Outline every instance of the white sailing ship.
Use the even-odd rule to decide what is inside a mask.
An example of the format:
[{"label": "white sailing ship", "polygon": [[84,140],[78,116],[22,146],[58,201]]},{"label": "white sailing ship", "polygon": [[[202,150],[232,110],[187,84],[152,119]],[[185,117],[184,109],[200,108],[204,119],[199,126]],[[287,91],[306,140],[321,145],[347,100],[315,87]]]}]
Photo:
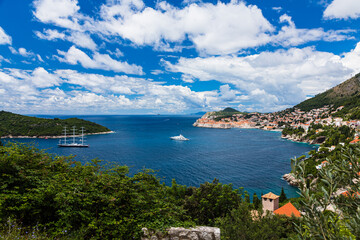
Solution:
[{"label": "white sailing ship", "polygon": [[87,144],[85,144],[84,137],[84,129],[82,126],[81,131],[81,135],[80,137],[76,137],[76,133],[75,135],[76,129],[74,125],[72,129],[73,131],[73,132],[72,136],[67,137],[67,129],[68,128],[64,127],[64,137],[62,141],[60,138],[59,142],[58,147],[89,147],[89,145]]}]

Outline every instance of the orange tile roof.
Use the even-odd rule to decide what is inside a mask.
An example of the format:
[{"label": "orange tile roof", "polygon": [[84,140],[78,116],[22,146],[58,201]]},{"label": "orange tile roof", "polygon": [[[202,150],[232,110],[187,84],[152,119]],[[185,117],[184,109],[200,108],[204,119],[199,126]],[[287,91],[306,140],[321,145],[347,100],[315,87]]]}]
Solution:
[{"label": "orange tile roof", "polygon": [[293,214],[296,217],[300,217],[301,215],[299,211],[289,202],[290,203],[288,203],[274,211],[274,214],[281,215],[285,215],[289,217],[291,217]]},{"label": "orange tile roof", "polygon": [[262,196],[262,198],[276,199],[280,197],[276,195],[271,192],[268,193]]},{"label": "orange tile roof", "polygon": [[[346,197],[350,196],[349,195],[349,192],[347,191],[344,192],[340,194]],[[358,192],[356,192],[357,195],[356,196],[359,197],[360,197],[360,193]],[[354,192],[352,195],[352,197],[355,197],[355,194]]]}]

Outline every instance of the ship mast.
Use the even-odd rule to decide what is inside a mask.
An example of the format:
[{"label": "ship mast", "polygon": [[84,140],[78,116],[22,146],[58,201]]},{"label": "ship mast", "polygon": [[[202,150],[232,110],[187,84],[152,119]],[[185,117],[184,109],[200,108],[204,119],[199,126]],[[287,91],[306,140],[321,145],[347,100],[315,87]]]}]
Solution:
[{"label": "ship mast", "polygon": [[73,126],[73,144],[75,144],[75,126]]},{"label": "ship mast", "polygon": [[67,132],[66,125],[64,128],[64,143],[66,146],[66,142],[67,138],[66,139],[67,135],[66,137]]},{"label": "ship mast", "polygon": [[82,138],[81,139],[81,144],[84,144],[84,127],[81,127]]}]

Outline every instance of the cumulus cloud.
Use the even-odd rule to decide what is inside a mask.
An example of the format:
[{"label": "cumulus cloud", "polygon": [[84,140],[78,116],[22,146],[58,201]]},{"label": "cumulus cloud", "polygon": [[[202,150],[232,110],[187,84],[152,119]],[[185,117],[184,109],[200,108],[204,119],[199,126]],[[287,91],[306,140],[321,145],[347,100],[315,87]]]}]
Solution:
[{"label": "cumulus cloud", "polygon": [[57,26],[76,30],[80,29],[80,25],[78,23],[78,19],[81,16],[77,13],[80,8],[77,0],[34,0],[33,4],[35,8],[35,11],[33,11],[34,16],[42,22],[47,23],[55,24]]},{"label": "cumulus cloud", "polygon": [[[35,8],[34,15],[41,22],[63,27],[71,32],[71,36],[67,37],[57,34],[59,38],[72,42],[80,47],[85,47],[93,50],[96,47],[89,34],[98,35],[105,40],[109,41],[115,37],[119,37],[137,46],[152,46],[154,50],[167,52],[172,51],[180,51],[185,47],[194,47],[200,54],[211,55],[221,55],[237,53],[245,49],[271,44],[276,44],[286,46],[295,46],[312,41],[342,41],[349,38],[347,31],[325,31],[321,28],[311,29],[297,29],[288,15],[283,15],[280,20],[288,25],[282,27],[279,31],[264,17],[261,10],[255,5],[251,5],[239,0],[233,0],[227,3],[217,2],[216,4],[199,2],[187,3],[180,8],[163,1],[158,1],[155,8],[147,7],[142,0],[109,1],[101,6],[97,18],[92,18],[81,14],[77,0],[65,0],[63,5],[68,7],[65,11],[62,5],[56,13],[57,8],[48,6],[59,4],[60,0],[36,0],[34,4]],[[55,39],[56,32],[37,34],[40,38]],[[73,39],[83,38],[85,41],[78,41]],[[56,11],[53,15],[49,13]],[[274,10],[281,10],[279,7]]]},{"label": "cumulus cloud", "polygon": [[94,53],[91,59],[85,52],[84,52],[74,46],[72,46],[67,52],[59,51],[57,52],[63,57],[58,57],[59,61],[68,63],[73,65],[80,64],[85,68],[108,70],[119,72],[123,72],[129,74],[135,74],[140,75],[144,74],[141,67],[134,64],[129,64],[126,62],[117,61],[112,58],[107,54]]},{"label": "cumulus cloud", "polygon": [[[189,87],[176,85],[167,85],[147,79],[116,75],[114,76],[107,76],[96,74],[81,73],[73,70],[57,70],[52,72],[40,67],[34,70],[6,69],[0,69],[0,104],[6,109],[32,113],[41,112],[43,113],[55,111],[54,106],[56,104],[56,113],[60,112],[75,111],[79,113],[100,112],[115,112],[124,109],[134,109],[151,110],[171,112],[181,112],[188,109],[200,109],[226,105],[222,98],[232,98],[232,91],[225,86],[219,91],[212,91],[198,92],[192,91]],[[64,84],[68,88],[63,88]]]},{"label": "cumulus cloud", "polygon": [[360,17],[360,1],[356,0],[333,0],[330,5],[328,5],[323,14],[324,18],[331,19],[346,19],[351,18],[356,19]]},{"label": "cumulus cloud", "polygon": [[359,73],[360,71],[360,41],[353,50],[349,52],[344,54],[343,60],[342,60],[345,65],[346,66],[351,69],[353,69],[355,73]]},{"label": "cumulus cloud", "polygon": [[12,43],[12,38],[8,35],[7,35],[2,27],[0,27],[0,45],[7,45],[5,44],[11,45]]},{"label": "cumulus cloud", "polygon": [[226,84],[230,84],[243,93],[238,104],[246,102],[255,105],[254,109],[262,111],[279,110],[284,108],[284,106],[291,106],[305,99],[307,95],[314,95],[323,91],[345,80],[345,76],[349,76],[359,71],[358,65],[360,57],[359,45],[354,50],[344,56],[340,56],[330,53],[317,51],[311,47],[301,48],[293,48],[286,50],[278,50],[274,52],[264,52],[243,57],[234,56],[230,56],[186,58],[180,58],[177,63],[172,63],[164,61],[166,67],[169,71],[182,73],[188,78],[189,76],[200,81],[207,81],[216,80]]},{"label": "cumulus cloud", "polygon": [[106,34],[117,35],[138,45],[151,45],[158,47],[165,42],[175,42],[180,43],[188,37],[199,51],[203,51],[209,54],[225,54],[239,51],[240,49],[262,45],[269,41],[269,32],[273,31],[273,27],[264,17],[260,9],[256,6],[252,5],[246,6],[244,2],[240,1],[232,1],[227,4],[219,2],[216,5],[212,4],[192,4],[187,6],[182,9],[177,8],[165,2],[159,2],[156,9],[146,7],[142,1],[121,1],[120,4],[110,5],[103,5],[101,9],[101,15],[103,20],[99,22]]}]

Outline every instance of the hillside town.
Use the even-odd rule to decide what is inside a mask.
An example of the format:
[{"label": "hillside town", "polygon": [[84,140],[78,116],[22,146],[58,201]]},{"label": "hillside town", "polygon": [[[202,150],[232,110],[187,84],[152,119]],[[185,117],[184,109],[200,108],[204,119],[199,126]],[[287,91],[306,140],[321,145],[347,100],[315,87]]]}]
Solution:
[{"label": "hillside town", "polygon": [[250,113],[236,113],[231,116],[222,117],[216,114],[218,112],[209,112],[196,121],[193,125],[197,127],[214,128],[221,128],[225,129],[232,128],[256,128],[266,130],[280,131],[287,126],[294,128],[303,128],[307,132],[311,124],[318,124],[338,127],[347,126],[353,129],[360,127],[360,120],[354,120],[346,121],[340,117],[333,117],[331,116],[345,107],[341,106],[334,110],[332,110],[331,106],[323,106],[325,107],[310,110],[306,112],[296,108],[293,111],[289,110],[285,110],[280,112],[270,113],[260,113],[256,112]]}]

